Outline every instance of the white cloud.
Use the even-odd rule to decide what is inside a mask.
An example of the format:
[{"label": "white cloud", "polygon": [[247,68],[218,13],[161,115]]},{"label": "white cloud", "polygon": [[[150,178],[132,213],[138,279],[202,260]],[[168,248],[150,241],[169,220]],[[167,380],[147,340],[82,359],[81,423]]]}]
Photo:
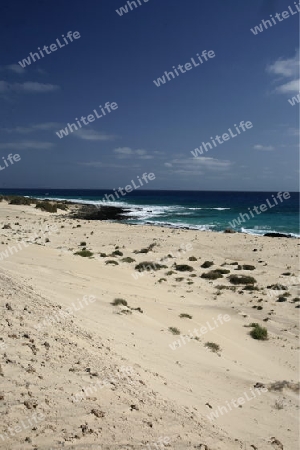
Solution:
[{"label": "white cloud", "polygon": [[203,174],[207,171],[214,172],[219,172],[226,171],[230,169],[233,163],[227,160],[220,160],[212,158],[206,157],[198,157],[200,158],[195,158],[179,159],[181,158],[174,159],[169,162],[164,163],[164,166],[168,168],[171,172],[175,173],[186,174]]},{"label": "white cloud", "polygon": [[0,145],[0,149],[11,149],[16,150],[35,149],[49,149],[55,146],[54,145],[54,144],[49,142],[29,141],[23,141],[21,142],[1,143]]},{"label": "white cloud", "polygon": [[257,150],[268,151],[273,151],[275,149],[272,145],[266,146],[259,144],[255,145],[254,145],[253,149]]},{"label": "white cloud", "polygon": [[12,65],[8,65],[1,67],[1,70],[8,70],[18,74],[25,74],[26,72],[27,71],[18,64],[10,64]]},{"label": "white cloud", "polygon": [[1,80],[0,81],[0,93],[5,93],[3,94],[12,93],[43,93],[55,91],[59,89],[59,86],[50,84],[46,84],[35,82],[13,83],[9,83],[5,81]]},{"label": "white cloud", "polygon": [[120,159],[132,158],[133,157],[140,159],[153,159],[153,155],[149,155],[147,151],[143,149],[140,149],[134,150],[128,147],[121,147],[113,150],[117,155],[117,158]]},{"label": "white cloud", "polygon": [[17,126],[17,127],[11,129],[7,128],[2,129],[2,131],[5,131],[9,133],[15,133],[24,134],[31,133],[37,131],[47,131],[55,129],[57,129],[60,125],[59,123],[51,122],[47,122],[45,123],[35,124],[24,127]]},{"label": "white cloud", "polygon": [[100,132],[90,129],[80,129],[70,134],[74,137],[76,137],[84,140],[93,141],[106,141],[113,140],[117,137],[116,136],[105,134],[104,132]]},{"label": "white cloud", "polygon": [[[299,56],[299,48],[294,57],[285,59],[281,58],[277,60],[272,64],[267,67],[267,72],[273,75],[279,76],[278,82],[283,83],[276,87],[275,92],[282,94],[289,94],[299,92],[300,87],[299,70],[300,65]],[[287,79],[291,79],[288,82]]]}]

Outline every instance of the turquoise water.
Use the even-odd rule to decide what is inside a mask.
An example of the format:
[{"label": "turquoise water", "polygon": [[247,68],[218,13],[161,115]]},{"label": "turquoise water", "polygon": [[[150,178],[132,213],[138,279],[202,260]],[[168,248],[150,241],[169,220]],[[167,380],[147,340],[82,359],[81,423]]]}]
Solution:
[{"label": "turquoise water", "polygon": [[[48,190],[2,189],[1,194],[14,194],[53,199],[63,199],[98,205],[105,204],[125,207],[129,209],[131,218],[129,223],[146,224],[182,228],[188,228],[201,230],[222,231],[228,228],[233,228],[233,220],[238,218],[240,214],[248,213],[249,220],[244,215],[244,222],[237,224],[234,229],[238,231],[258,235],[268,232],[275,232],[290,233],[299,238],[299,193],[289,193],[291,198],[280,201],[277,197],[277,192],[242,192],[176,191],[142,191],[138,189],[117,199],[113,191],[95,190]],[[259,208],[261,204],[266,204],[266,211],[256,214],[253,207]],[[108,202],[104,199],[105,194],[112,194],[116,200]],[[272,195],[277,199],[277,205]],[[248,208],[252,211],[252,218]]]}]

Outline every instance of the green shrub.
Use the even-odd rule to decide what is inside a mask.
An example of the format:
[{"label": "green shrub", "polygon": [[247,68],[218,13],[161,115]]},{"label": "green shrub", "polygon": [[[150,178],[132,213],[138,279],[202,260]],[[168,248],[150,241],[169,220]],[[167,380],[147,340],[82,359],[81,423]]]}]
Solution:
[{"label": "green shrub", "polygon": [[116,261],[112,260],[108,260],[104,262],[106,263],[105,264],[119,265],[120,264]]},{"label": "green shrub", "polygon": [[75,253],[74,254],[74,255],[78,255],[84,257],[90,257],[94,254],[91,251],[87,250],[82,250],[80,251],[79,251]]},{"label": "green shrub", "polygon": [[223,278],[223,275],[221,273],[214,271],[210,271],[206,273],[202,273],[201,278],[213,280],[220,278]]},{"label": "green shrub", "polygon": [[275,284],[267,286],[267,289],[278,290],[287,290],[287,287],[283,285],[278,284]]},{"label": "green shrub", "polygon": [[191,258],[190,256],[188,260],[191,261],[197,261],[197,258],[193,256],[191,256]]},{"label": "green shrub", "polygon": [[58,203],[56,204],[57,208],[58,209],[67,211],[65,210],[68,210],[68,208],[66,204],[62,203]]},{"label": "green shrub", "polygon": [[82,241],[80,244],[80,246],[86,246],[87,245],[85,241]]},{"label": "green shrub", "polygon": [[168,281],[167,280],[166,278],[161,278],[157,281],[160,283],[164,281]]},{"label": "green shrub", "polygon": [[260,325],[256,323],[251,325],[255,325],[253,329],[251,330],[250,334],[253,339],[260,340],[267,340],[268,338],[268,332],[266,328],[260,326]]},{"label": "green shrub", "polygon": [[230,275],[228,278],[230,282],[231,283],[237,285],[245,284],[244,285],[248,284],[252,285],[256,283],[256,279],[250,276],[240,275]]},{"label": "green shrub", "polygon": [[200,266],[203,268],[208,268],[212,266],[213,265],[215,264],[211,261],[206,261]]},{"label": "green shrub", "polygon": [[192,316],[188,314],[184,313],[182,313],[178,316],[181,318],[185,318],[192,319]]},{"label": "green shrub", "polygon": [[111,304],[114,306],[122,305],[123,306],[128,306],[128,304],[126,300],[120,298],[116,298]]},{"label": "green shrub", "polygon": [[214,269],[212,272],[220,273],[221,274],[226,274],[230,273],[230,270],[226,269],[221,269],[222,268],[218,269]]},{"label": "green shrub", "polygon": [[182,271],[180,272],[186,271],[190,272],[194,271],[194,268],[191,266],[185,264],[177,265],[176,262],[174,267],[176,271]]},{"label": "green shrub", "polygon": [[205,347],[210,349],[213,352],[218,352],[220,350],[220,346],[217,344],[213,342],[206,342],[204,345]]},{"label": "green shrub", "polygon": [[174,279],[176,280],[174,281],[180,282],[184,280],[184,278],[182,277],[178,277]]},{"label": "green shrub", "polygon": [[169,276],[176,273],[175,271],[171,270],[167,272],[166,275]]},{"label": "green shrub", "polygon": [[49,212],[52,213],[56,213],[57,211],[57,206],[45,201],[43,201],[36,204],[36,208],[41,209],[43,211]]},{"label": "green shrub", "polygon": [[255,286],[251,285],[248,285],[244,287],[243,290],[250,291],[255,291],[253,290],[258,291],[259,291],[259,288]]},{"label": "green shrub", "polygon": [[36,201],[32,199],[26,197],[22,197],[16,196],[17,197],[13,197],[9,202],[9,204],[16,205],[31,205],[32,203],[36,203]]},{"label": "green shrub", "polygon": [[288,299],[284,296],[279,296],[277,300],[275,301],[278,302],[286,302],[287,300]]},{"label": "green shrub", "polygon": [[244,264],[246,265],[242,265],[242,269],[245,270],[255,270],[255,266],[251,265],[250,265]]},{"label": "green shrub", "polygon": [[175,335],[179,335],[180,334],[180,330],[178,328],[174,327],[169,327],[169,331],[173,334]]},{"label": "green shrub", "polygon": [[123,256],[123,253],[121,251],[117,250],[116,250],[112,252],[111,256]]},{"label": "green shrub", "polygon": [[135,259],[134,259],[130,257],[124,257],[126,258],[122,258],[121,261],[123,262],[130,263],[135,262]]},{"label": "green shrub", "polygon": [[156,271],[165,268],[169,268],[165,265],[163,265],[153,262],[141,262],[135,266],[135,270],[142,272],[148,270],[152,270]]}]

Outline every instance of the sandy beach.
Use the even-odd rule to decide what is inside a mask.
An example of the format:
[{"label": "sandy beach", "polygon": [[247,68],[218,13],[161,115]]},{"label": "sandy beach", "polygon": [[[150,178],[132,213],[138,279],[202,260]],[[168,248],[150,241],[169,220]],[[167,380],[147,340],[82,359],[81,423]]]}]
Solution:
[{"label": "sandy beach", "polygon": [[[0,204],[0,248],[1,338],[0,448],[6,450],[94,449],[147,450],[168,449],[233,450],[294,450],[298,449],[299,423],[299,246],[298,239],[260,237],[237,233],[216,233],[73,219],[68,218],[69,211],[50,213],[38,210],[34,206],[10,205],[4,199]],[[250,334],[255,323],[267,330],[267,340],[254,339]],[[92,253],[88,258],[78,254],[83,248]],[[143,273],[135,269],[138,263],[145,263]],[[254,277],[254,280],[238,280],[239,276]],[[207,274],[219,269],[218,278]]]}]

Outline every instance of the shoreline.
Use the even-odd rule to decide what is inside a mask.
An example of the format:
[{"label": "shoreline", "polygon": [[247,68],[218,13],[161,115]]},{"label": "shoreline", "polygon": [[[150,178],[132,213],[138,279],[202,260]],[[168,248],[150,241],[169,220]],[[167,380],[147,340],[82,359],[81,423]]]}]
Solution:
[{"label": "shoreline", "polygon": [[[17,198],[22,199],[27,199],[42,202],[47,202],[51,204],[70,205],[74,206],[70,218],[85,220],[110,220],[117,223],[135,226],[152,226],[167,229],[182,230],[202,232],[218,233],[238,234],[262,237],[271,237],[284,238],[299,239],[300,237],[294,233],[269,232],[267,231],[263,234],[258,234],[242,231],[237,231],[234,229],[229,227],[222,230],[200,229],[193,225],[187,226],[189,225],[163,224],[154,222],[136,223],[128,223],[129,220],[134,220],[134,214],[131,218],[132,208],[124,206],[105,205],[96,205],[87,201],[85,203],[74,200],[66,200],[26,196],[12,195],[6,195],[0,194],[0,202],[1,198],[9,200]],[[136,206],[134,210],[143,210],[143,207]],[[79,212],[74,209],[79,207]]]}]

